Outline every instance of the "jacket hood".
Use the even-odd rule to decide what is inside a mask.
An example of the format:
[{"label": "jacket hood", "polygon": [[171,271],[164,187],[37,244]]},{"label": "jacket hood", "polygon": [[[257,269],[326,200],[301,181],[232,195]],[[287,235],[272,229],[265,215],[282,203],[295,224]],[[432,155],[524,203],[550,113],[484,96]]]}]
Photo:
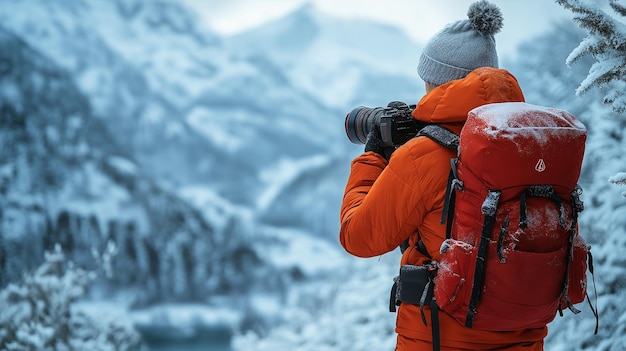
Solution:
[{"label": "jacket hood", "polygon": [[415,119],[430,123],[464,123],[467,118],[468,112],[475,108],[489,103],[510,102],[524,102],[524,96],[516,78],[506,70],[487,67],[475,69],[463,79],[451,81],[434,89],[420,100],[412,114]]}]

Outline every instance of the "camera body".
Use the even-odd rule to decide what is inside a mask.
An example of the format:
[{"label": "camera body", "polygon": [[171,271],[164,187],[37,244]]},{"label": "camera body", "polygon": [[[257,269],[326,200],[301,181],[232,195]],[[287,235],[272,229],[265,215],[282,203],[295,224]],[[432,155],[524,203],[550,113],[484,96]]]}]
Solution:
[{"label": "camera body", "polygon": [[346,132],[348,138],[352,143],[359,144],[364,144],[366,140],[367,134],[375,128],[378,128],[384,146],[388,146],[399,147],[415,136],[427,123],[416,120],[412,116],[412,112],[417,105],[407,105],[406,103],[398,101],[392,101],[385,107],[378,107],[370,108],[362,106],[357,107],[347,114],[345,122]]}]

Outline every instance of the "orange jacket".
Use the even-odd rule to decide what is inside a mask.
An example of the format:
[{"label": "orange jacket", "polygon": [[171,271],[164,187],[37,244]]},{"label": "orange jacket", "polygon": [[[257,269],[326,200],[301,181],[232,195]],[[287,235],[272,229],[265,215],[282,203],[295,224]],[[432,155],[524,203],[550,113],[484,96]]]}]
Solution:
[{"label": "orange jacket", "polygon": [[[392,251],[408,238],[410,246],[402,255],[401,264],[420,265],[429,259],[414,248],[420,237],[433,260],[440,260],[439,248],[445,237],[445,226],[440,223],[451,159],[456,156],[455,152],[440,146],[426,136],[412,139],[394,152],[389,162],[375,152],[366,152],[353,160],[344,195],[341,214],[340,242],[347,251],[359,257],[373,257]],[[487,103],[524,101],[523,94],[516,79],[507,71],[493,68],[479,68],[463,79],[452,81],[436,88],[422,98],[413,113],[414,119],[442,125],[458,134],[470,110]],[[507,350],[516,350],[515,344],[534,343],[535,349],[525,346],[523,350],[541,350],[547,328],[506,332],[483,331],[466,328],[445,313],[439,313],[442,350],[471,349],[486,350],[511,345]],[[399,335],[397,350],[412,350],[411,345],[431,341],[430,313],[425,313],[430,326],[423,325],[418,305],[401,304],[398,311],[396,330]]]}]

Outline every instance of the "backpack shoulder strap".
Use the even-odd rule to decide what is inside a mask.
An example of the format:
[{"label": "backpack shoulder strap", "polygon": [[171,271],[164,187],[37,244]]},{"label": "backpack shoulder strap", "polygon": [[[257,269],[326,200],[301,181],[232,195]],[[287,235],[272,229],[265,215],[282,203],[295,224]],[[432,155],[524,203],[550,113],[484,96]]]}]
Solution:
[{"label": "backpack shoulder strap", "polygon": [[435,124],[429,124],[424,127],[418,132],[416,136],[426,136],[440,145],[446,148],[454,150],[458,150],[460,137],[448,129],[439,125]]},{"label": "backpack shoulder strap", "polygon": [[[446,148],[456,151],[458,150],[460,137],[448,129],[436,124],[428,124],[420,129],[416,136],[416,137],[423,136],[427,137],[434,141],[438,144]],[[451,159],[451,163],[452,169],[450,173],[446,190],[444,209],[442,215],[441,223],[444,224],[447,216],[449,222],[446,231],[446,237],[450,239],[450,231],[452,219],[451,212],[453,211],[454,203],[454,198],[452,189],[452,185],[456,185],[456,168],[455,159]],[[421,239],[419,239],[417,245],[418,251],[430,259],[431,257],[426,247]]]},{"label": "backpack shoulder strap", "polygon": [[[460,136],[446,128],[436,124],[429,124],[424,127],[417,133],[416,137],[423,136],[427,137],[444,147],[458,152]],[[453,212],[455,199],[453,187],[462,187],[462,183],[459,182],[456,172],[456,159],[451,159],[451,171],[448,179],[443,212],[442,210],[441,224],[446,223],[446,217],[447,221],[446,237],[448,240],[451,236],[452,212]]]}]

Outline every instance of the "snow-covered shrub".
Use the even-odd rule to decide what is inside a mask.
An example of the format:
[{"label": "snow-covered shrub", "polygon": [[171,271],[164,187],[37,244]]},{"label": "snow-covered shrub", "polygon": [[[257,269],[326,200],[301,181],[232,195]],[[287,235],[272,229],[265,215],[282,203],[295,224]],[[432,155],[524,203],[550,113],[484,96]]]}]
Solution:
[{"label": "snow-covered shrub", "polygon": [[73,307],[78,300],[84,296],[90,284],[95,278],[96,273],[86,271],[66,261],[60,246],[58,244],[52,252],[46,252],[44,262],[33,273],[25,274],[21,283],[8,285],[4,290],[0,291],[0,350],[62,351],[81,350],[97,351],[132,350],[139,349],[140,337],[129,319],[95,318]]}]

